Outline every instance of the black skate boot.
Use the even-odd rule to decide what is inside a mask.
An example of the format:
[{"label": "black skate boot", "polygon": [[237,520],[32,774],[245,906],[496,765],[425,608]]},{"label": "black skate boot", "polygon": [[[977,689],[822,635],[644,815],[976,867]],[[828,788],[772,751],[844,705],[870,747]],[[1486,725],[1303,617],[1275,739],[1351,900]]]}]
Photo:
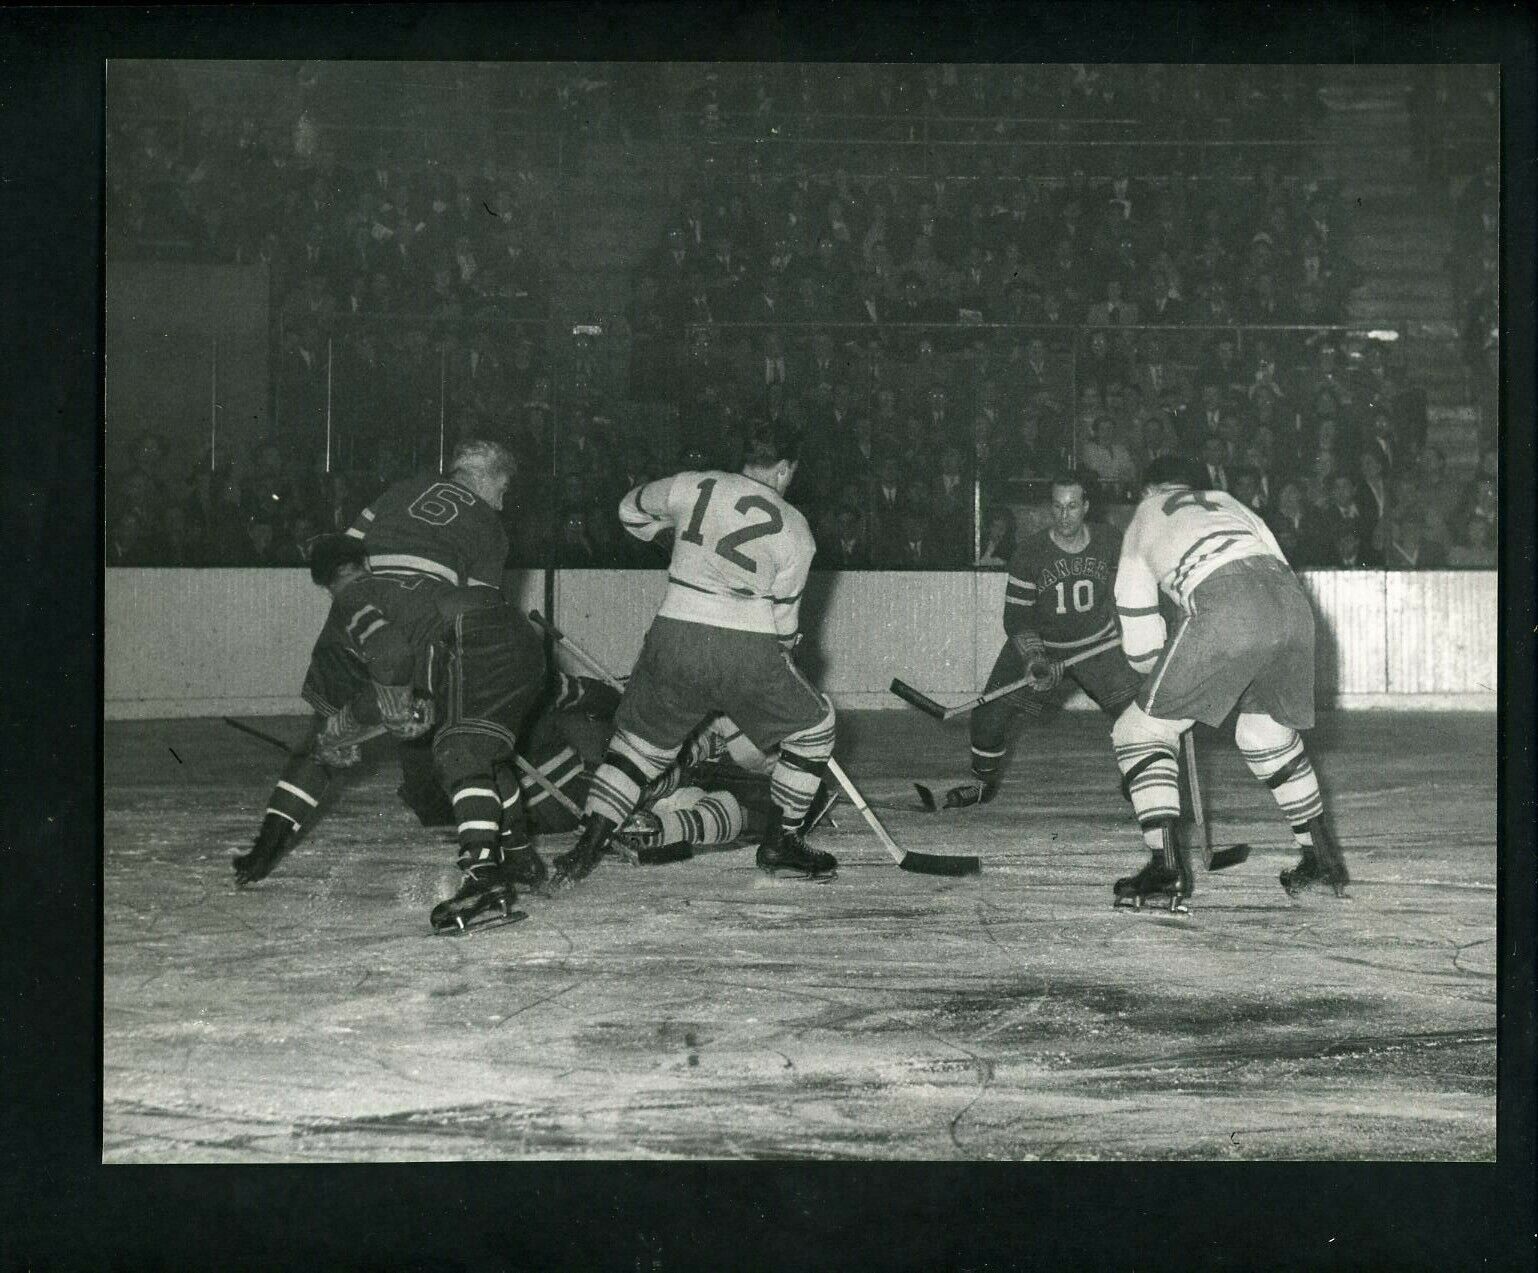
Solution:
[{"label": "black skate boot", "polygon": [[778,817],[773,817],[764,838],[756,851],[756,864],[762,870],[772,875],[782,870],[793,872],[805,879],[831,879],[837,872],[837,862],[832,854],[807,847],[801,830],[786,830]]},{"label": "black skate boot", "polygon": [[237,888],[265,879],[293,846],[297,831],[289,820],[276,814],[268,814],[265,818],[253,847],[250,851],[235,856],[232,860]]},{"label": "black skate boot", "polygon": [[514,847],[504,846],[504,874],[517,885],[532,891],[540,890],[550,876],[549,868],[531,842]]},{"label": "black skate boot", "polygon": [[1194,891],[1194,878],[1188,849],[1181,840],[1173,822],[1161,825],[1163,844],[1153,851],[1149,861],[1136,875],[1118,879],[1113,886],[1114,906],[1129,906],[1140,910],[1149,898],[1168,898],[1168,910],[1181,914],[1189,909],[1184,903]]},{"label": "black skate boot", "polygon": [[550,883],[552,890],[565,887],[583,879],[595,868],[604,855],[616,833],[616,824],[602,814],[590,813],[583,817],[581,834],[575,846],[553,858],[553,873]]},{"label": "black skate boot", "polygon": [[998,792],[999,786],[997,780],[973,780],[949,788],[943,798],[943,805],[937,802],[932,789],[923,784],[913,783],[925,812],[937,812],[942,807],[948,810],[989,803]]},{"label": "black skate boot", "polygon": [[975,780],[952,787],[945,795],[943,807],[947,809],[962,808],[978,804],[988,804],[996,795],[1000,786],[996,780]]},{"label": "black skate boot", "polygon": [[1280,873],[1280,883],[1289,896],[1298,896],[1316,883],[1328,885],[1337,897],[1344,897],[1349,875],[1342,855],[1322,817],[1316,817],[1305,825],[1313,841],[1311,845],[1303,847],[1301,859],[1297,865]]},{"label": "black skate boot", "polygon": [[435,905],[430,914],[430,924],[435,932],[464,932],[486,912],[496,908],[504,921],[523,917],[523,913],[512,910],[512,903],[517,897],[517,891],[501,860],[489,859],[467,867],[462,864],[463,877],[459,888],[453,896]]}]

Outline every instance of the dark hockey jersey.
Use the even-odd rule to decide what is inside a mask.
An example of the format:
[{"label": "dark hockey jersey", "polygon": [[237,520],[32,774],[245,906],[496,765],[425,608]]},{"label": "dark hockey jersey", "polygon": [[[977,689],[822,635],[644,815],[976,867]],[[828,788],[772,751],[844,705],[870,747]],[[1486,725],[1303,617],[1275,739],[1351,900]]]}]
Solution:
[{"label": "dark hockey jersey", "polygon": [[381,574],[408,574],[431,576],[451,585],[500,587],[509,544],[499,513],[462,485],[437,475],[409,478],[390,487],[361,512],[346,534],[364,541],[371,570]]},{"label": "dark hockey jersey", "polygon": [[1053,654],[1067,655],[1119,638],[1113,590],[1121,539],[1113,531],[1101,525],[1090,525],[1088,546],[1074,553],[1065,552],[1046,530],[1023,541],[1010,560],[1003,619],[1007,635],[1034,631]]},{"label": "dark hockey jersey", "polygon": [[319,639],[333,642],[366,666],[372,679],[384,684],[415,683],[423,692],[433,692],[430,649],[446,634],[448,625],[435,601],[432,589],[420,578],[368,575],[357,576],[335,598]]}]

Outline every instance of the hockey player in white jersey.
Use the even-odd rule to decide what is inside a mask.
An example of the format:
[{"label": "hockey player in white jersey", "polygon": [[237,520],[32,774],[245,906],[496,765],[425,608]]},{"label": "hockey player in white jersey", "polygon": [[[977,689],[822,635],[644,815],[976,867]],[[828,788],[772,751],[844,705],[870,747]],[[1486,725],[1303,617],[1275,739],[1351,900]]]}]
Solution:
[{"label": "hockey player in white jersey", "polygon": [[816,545],[805,517],[783,498],[799,461],[794,438],[761,436],[749,442],[742,472],[685,472],[638,487],[625,496],[618,513],[628,533],[649,541],[667,529],[675,533],[666,592],[621,702],[605,758],[590,780],[579,841],[555,860],[555,884],[579,881],[597,865],[609,842],[634,809],[642,791],[672,764],[686,738],[709,716],[726,713],[758,751],[776,756],[770,790],[777,812],[758,849],[757,862],[767,872],[785,870],[810,878],[831,876],[837,868],[833,855],[807,847],[801,831],[833,750],[835,721],[832,704],[797,670],[790,653],[799,638],[799,609]]},{"label": "hockey player in white jersey", "polygon": [[[1225,492],[1203,490],[1199,466],[1173,455],[1151,462],[1143,478],[1143,497],[1124,534],[1115,590],[1125,652],[1134,669],[1148,674],[1139,695],[1113,726],[1113,743],[1125,786],[1152,857],[1140,873],[1116,881],[1115,902],[1139,905],[1151,896],[1167,900],[1171,910],[1181,910],[1194,888],[1189,852],[1176,833],[1180,807],[1177,782],[1179,738],[1197,720],[1215,727],[1238,705],[1235,741],[1253,774],[1269,788],[1291,827],[1302,856],[1297,865],[1281,873],[1281,885],[1292,896],[1319,882],[1341,896],[1350,877],[1326,822],[1319,784],[1299,733],[1314,724],[1314,619],[1307,597],[1270,530],[1256,514]],[[1181,619],[1168,640],[1159,605],[1160,592],[1179,605]]]}]

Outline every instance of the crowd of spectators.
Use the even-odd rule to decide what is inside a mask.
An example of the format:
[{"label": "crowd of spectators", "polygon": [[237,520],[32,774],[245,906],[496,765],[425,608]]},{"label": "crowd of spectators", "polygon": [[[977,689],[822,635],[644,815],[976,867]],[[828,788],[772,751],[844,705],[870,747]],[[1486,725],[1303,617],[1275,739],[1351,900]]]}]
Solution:
[{"label": "crowd of spectators", "polygon": [[[1001,561],[1030,486],[1075,465],[1093,477],[1102,506],[1125,497],[1148,459],[1176,448],[1200,454],[1212,477],[1271,518],[1299,566],[1406,565],[1493,553],[1493,481],[1459,488],[1426,438],[1426,396],[1409,382],[1396,347],[1283,328],[1339,322],[1355,278],[1339,192],[1291,171],[1296,148],[1191,150],[1198,145],[1300,138],[1318,102],[1301,70],[1066,67],[1004,72],[975,67],[701,67],[674,101],[698,162],[632,284],[625,405],[609,398],[586,339],[550,341],[548,311],[562,223],[545,139],[653,128],[669,113],[622,74],[537,76],[504,101],[481,80],[459,91],[523,124],[478,150],[434,146],[432,126],[407,110],[378,124],[390,142],[356,153],[360,126],[336,126],[338,87],[299,67],[294,92],[270,109],[211,110],[164,80],[109,120],[109,236],[119,253],[267,264],[274,313],[273,433],[235,468],[200,463],[176,476],[163,442],[148,434],[110,479],[108,561],[118,564],[292,564],[309,533],[345,524],[371,494],[473,433],[509,441],[523,462],[509,511],[518,564],[656,565],[657,550],[619,535],[611,510],[630,485],[680,468],[732,465],[745,434],[766,424],[802,432],[805,458],[794,495],[813,519],[826,566],[943,568]],[[893,143],[880,173],[807,166],[795,146],[825,138]],[[1060,176],[1022,169],[1040,150],[1019,141],[1054,141]],[[677,427],[630,428],[631,404],[649,404]],[[1463,201],[1488,223],[1486,190],[1473,183]],[[744,165],[714,162],[740,140],[748,143]]]}]

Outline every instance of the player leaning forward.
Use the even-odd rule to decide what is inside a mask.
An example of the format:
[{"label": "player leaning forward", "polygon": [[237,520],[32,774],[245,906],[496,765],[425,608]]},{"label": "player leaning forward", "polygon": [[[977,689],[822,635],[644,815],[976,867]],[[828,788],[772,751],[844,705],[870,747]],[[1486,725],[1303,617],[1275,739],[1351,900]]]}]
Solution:
[{"label": "player leaning forward", "polygon": [[444,706],[431,744],[435,768],[454,805],[462,880],[456,895],[434,908],[430,921],[436,930],[461,925],[484,910],[516,897],[516,885],[538,886],[548,874],[530,839],[513,756],[519,729],[544,688],[545,662],[542,641],[523,615],[505,601],[500,585],[509,542],[499,514],[516,463],[509,452],[495,441],[467,440],[456,447],[447,476],[423,475],[394,484],[365,509],[347,535],[363,540],[371,572],[418,589],[435,601],[447,625],[447,673],[431,690]]},{"label": "player leaning forward", "polygon": [[[1150,672],[1139,694],[1113,725],[1113,747],[1152,859],[1137,875],[1116,881],[1117,902],[1162,896],[1176,909],[1194,888],[1189,852],[1179,841],[1178,746],[1181,734],[1197,720],[1215,727],[1238,705],[1235,741],[1251,770],[1270,790],[1290,824],[1302,855],[1299,864],[1281,873],[1282,886],[1293,896],[1319,881],[1341,894],[1349,879],[1344,860],[1325,823],[1322,794],[1299,733],[1314,724],[1314,620],[1308,600],[1270,531],[1256,514],[1222,491],[1203,491],[1191,465],[1178,457],[1159,457],[1144,474],[1143,497],[1123,537],[1115,593],[1127,657],[1135,670]],[[1160,589],[1180,606],[1181,620],[1168,642],[1159,609]]]},{"label": "player leaning forward", "polygon": [[837,867],[833,855],[808,848],[800,832],[833,750],[835,719],[832,705],[795,667],[790,654],[799,637],[799,606],[816,546],[805,517],[783,498],[798,465],[793,441],[761,436],[750,442],[742,472],[685,472],[641,486],[627,494],[620,506],[620,522],[635,537],[650,541],[667,528],[675,532],[666,591],[616,715],[616,729],[589,788],[579,840],[555,861],[556,881],[581,880],[596,866],[614,833],[635,807],[643,789],[667,769],[692,731],[707,717],[724,712],[762,753],[778,752],[770,785],[777,813],[757,851],[758,866],[772,872],[784,868],[810,877],[830,875]]}]

